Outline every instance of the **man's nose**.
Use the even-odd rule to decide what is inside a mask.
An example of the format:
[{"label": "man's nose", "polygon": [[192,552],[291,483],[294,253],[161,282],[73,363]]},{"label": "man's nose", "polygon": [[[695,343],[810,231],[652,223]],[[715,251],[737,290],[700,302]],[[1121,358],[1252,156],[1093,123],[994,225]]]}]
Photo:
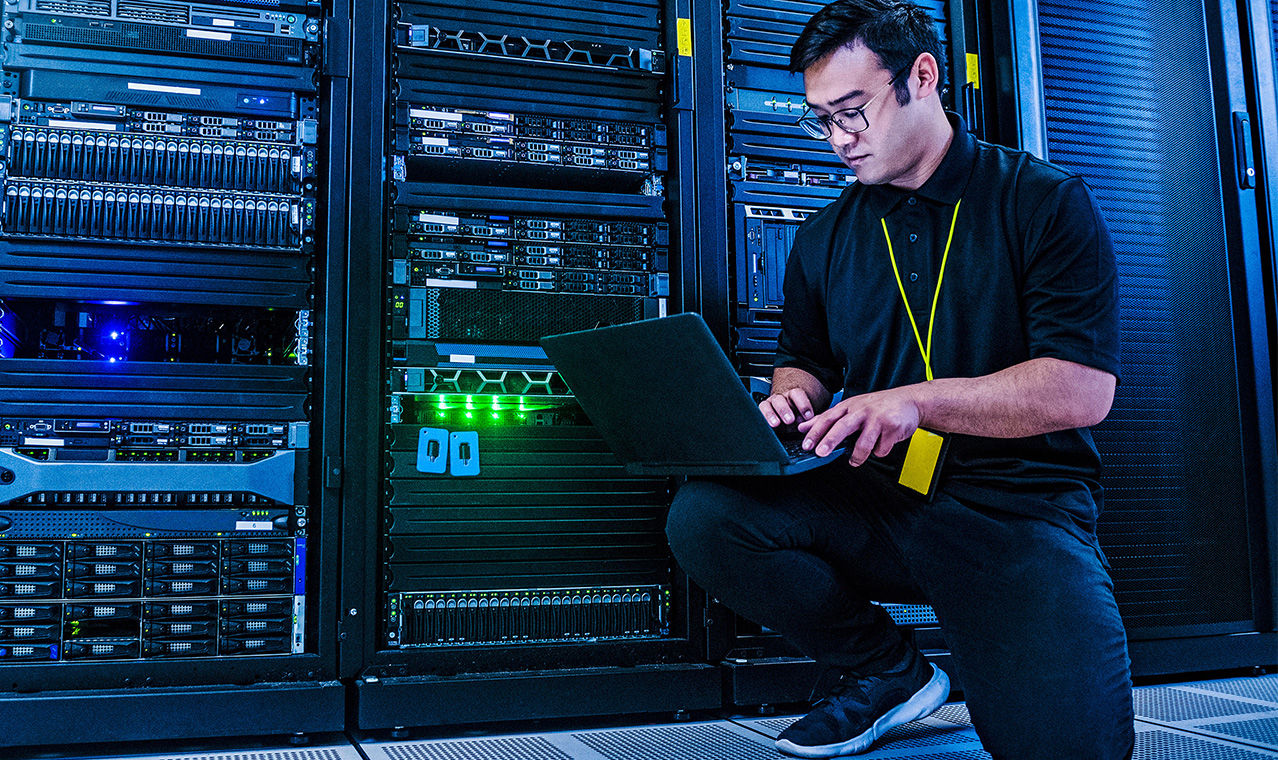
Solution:
[{"label": "man's nose", "polygon": [[859,134],[847,132],[836,125],[831,125],[831,134],[828,141],[833,149],[838,152],[843,148],[849,145],[855,144],[859,138]]}]

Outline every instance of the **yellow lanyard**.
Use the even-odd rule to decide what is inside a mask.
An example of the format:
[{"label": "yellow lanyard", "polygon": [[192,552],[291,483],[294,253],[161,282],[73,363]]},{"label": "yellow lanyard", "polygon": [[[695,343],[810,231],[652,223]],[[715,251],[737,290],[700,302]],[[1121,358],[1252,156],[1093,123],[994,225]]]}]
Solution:
[{"label": "yellow lanyard", "polygon": [[926,346],[921,336],[913,314],[899,273],[885,219],[881,217],[881,222],[887,244],[894,273],[916,340],[925,363],[926,380],[934,379],[930,359],[933,326],[946,264],[952,240],[961,198],[956,204],[942,259],[940,271],[932,303],[928,326]]}]

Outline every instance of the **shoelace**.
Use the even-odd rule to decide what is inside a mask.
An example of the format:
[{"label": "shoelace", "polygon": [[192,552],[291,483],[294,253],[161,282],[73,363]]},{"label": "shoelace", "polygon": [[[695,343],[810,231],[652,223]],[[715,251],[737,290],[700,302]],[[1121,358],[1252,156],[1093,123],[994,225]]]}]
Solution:
[{"label": "shoelace", "polygon": [[[833,668],[827,668],[818,678],[814,684],[808,698],[808,703],[814,707],[846,692],[851,685],[862,679],[851,679],[849,672]],[[831,673],[837,673],[833,683],[826,685]],[[819,692],[822,696],[817,698]]]},{"label": "shoelace", "polygon": [[[882,679],[875,675],[860,677],[846,671],[835,668],[827,668],[818,678],[809,695],[808,702],[814,708],[837,697],[841,696],[858,686],[863,698],[855,701],[868,707],[872,681]],[[833,683],[823,687],[831,672],[838,673]],[[819,699],[815,698],[819,690],[824,695]]]}]

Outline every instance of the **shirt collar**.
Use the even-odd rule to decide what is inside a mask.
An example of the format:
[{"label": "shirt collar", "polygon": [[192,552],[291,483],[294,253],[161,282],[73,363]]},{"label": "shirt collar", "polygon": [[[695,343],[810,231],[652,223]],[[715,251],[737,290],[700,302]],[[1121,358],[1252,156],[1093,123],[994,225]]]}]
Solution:
[{"label": "shirt collar", "polygon": [[975,159],[976,141],[969,131],[962,117],[954,112],[946,112],[946,116],[954,130],[954,137],[941,163],[924,184],[916,191],[917,195],[952,206],[962,197],[970,178]]}]

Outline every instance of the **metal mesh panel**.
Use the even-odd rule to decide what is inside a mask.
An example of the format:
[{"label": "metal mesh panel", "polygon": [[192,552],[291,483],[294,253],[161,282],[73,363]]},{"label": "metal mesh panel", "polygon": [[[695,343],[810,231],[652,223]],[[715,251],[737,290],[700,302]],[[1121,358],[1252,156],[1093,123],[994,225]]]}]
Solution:
[{"label": "metal mesh panel", "polygon": [[775,760],[778,756],[777,751],[769,746],[751,741],[720,726],[709,725],[659,727],[573,734],[575,738],[611,760],[686,760],[691,757],[700,760]]},{"label": "metal mesh panel", "polygon": [[[1216,140],[1211,119],[1189,124],[1161,104],[1172,101],[1211,112],[1211,84],[1200,2],[1165,0],[1152,4],[1120,0],[1043,0],[1039,5],[1049,159],[1082,175],[1094,191],[1113,235],[1118,259],[1123,376],[1110,418],[1094,432],[1105,463],[1106,511],[1097,532],[1113,566],[1118,603],[1133,639],[1141,630],[1231,622],[1244,628],[1252,618],[1246,547],[1247,541],[1233,335]],[[1203,451],[1211,452],[1211,467],[1202,466]],[[1170,59],[1179,62],[1171,71],[1163,63]]]},{"label": "metal mesh panel", "polygon": [[1224,723],[1198,726],[1199,729],[1230,737],[1268,746],[1272,748],[1278,749],[1278,716],[1261,718]]},{"label": "metal mesh panel", "polygon": [[1206,690],[1270,702],[1278,706],[1278,675],[1255,678],[1241,678],[1189,684],[1184,685]]},{"label": "metal mesh panel", "polygon": [[751,728],[762,729],[775,735],[778,735],[792,724],[797,721],[798,717],[784,717],[752,722]]},{"label": "metal mesh panel", "polygon": [[906,626],[935,624],[939,622],[931,605],[886,603],[882,605],[896,624]]},{"label": "metal mesh panel", "polygon": [[644,299],[635,297],[538,294],[505,291],[447,288],[439,290],[437,302],[432,292],[428,305],[427,321],[431,326],[438,324],[438,332],[424,336],[433,339],[468,341],[499,341],[505,343],[532,343],[542,336],[640,320],[644,315]]},{"label": "metal mesh panel", "polygon": [[331,748],[318,748],[272,751],[251,751],[216,753],[165,754],[161,755],[130,755],[138,760],[352,760],[360,757],[357,751],[352,747]]},{"label": "metal mesh panel", "polygon": [[965,704],[960,703],[958,704],[950,704],[944,705],[935,712],[930,717],[963,726],[971,726],[971,717]]},{"label": "metal mesh panel", "polygon": [[1270,6],[1271,10],[1271,25],[1276,58],[1278,60],[1278,0],[1271,0]]},{"label": "metal mesh panel", "polygon": [[1193,719],[1242,715],[1266,711],[1264,707],[1250,703],[1168,687],[1134,689],[1133,696],[1136,717],[1158,721],[1173,722]]},{"label": "metal mesh panel", "polygon": [[500,737],[483,739],[390,745],[383,748],[388,760],[572,760],[569,756],[541,737]]},{"label": "metal mesh panel", "polygon": [[1222,744],[1206,740],[1174,733],[1159,729],[1137,731],[1135,749],[1132,760],[1252,760],[1265,757],[1273,757],[1270,753]]}]

